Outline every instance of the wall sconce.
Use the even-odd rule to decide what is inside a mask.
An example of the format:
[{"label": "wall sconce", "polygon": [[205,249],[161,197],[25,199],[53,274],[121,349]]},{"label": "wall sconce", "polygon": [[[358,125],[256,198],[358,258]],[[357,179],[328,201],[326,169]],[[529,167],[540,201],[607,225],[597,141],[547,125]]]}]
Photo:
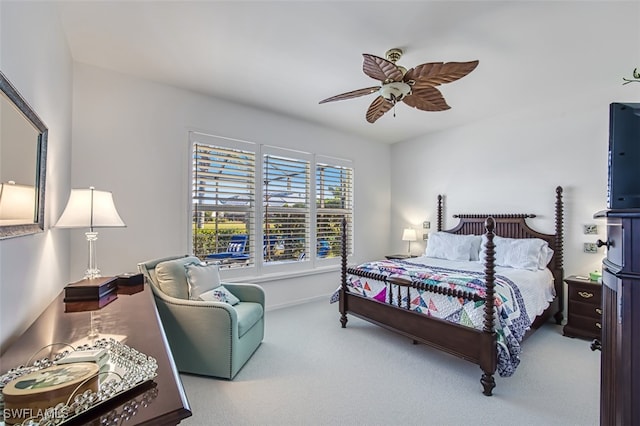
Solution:
[{"label": "wall sconce", "polygon": [[411,241],[416,241],[417,239],[417,234],[415,229],[411,228],[405,228],[403,232],[402,239],[404,241],[408,241],[408,254],[411,255],[411,250],[410,245]]},{"label": "wall sconce", "polygon": [[97,266],[95,247],[95,241],[97,240],[98,232],[94,231],[94,228],[105,227],[124,227],[126,226],[120,217],[114,204],[111,192],[95,190],[94,186],[87,189],[72,189],[65,209],[55,226],[59,228],[89,228],[89,231],[85,233],[89,247],[88,267],[85,273],[84,279],[91,279],[101,277],[100,271]]}]

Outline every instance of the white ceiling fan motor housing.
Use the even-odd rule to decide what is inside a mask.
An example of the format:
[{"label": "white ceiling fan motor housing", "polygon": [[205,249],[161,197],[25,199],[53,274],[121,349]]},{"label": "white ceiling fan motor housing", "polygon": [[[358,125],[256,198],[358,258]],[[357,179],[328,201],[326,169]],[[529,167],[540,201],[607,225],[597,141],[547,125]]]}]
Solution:
[{"label": "white ceiling fan motor housing", "polygon": [[411,86],[404,82],[391,82],[382,85],[379,91],[380,96],[392,102],[403,100],[401,99],[411,93]]}]

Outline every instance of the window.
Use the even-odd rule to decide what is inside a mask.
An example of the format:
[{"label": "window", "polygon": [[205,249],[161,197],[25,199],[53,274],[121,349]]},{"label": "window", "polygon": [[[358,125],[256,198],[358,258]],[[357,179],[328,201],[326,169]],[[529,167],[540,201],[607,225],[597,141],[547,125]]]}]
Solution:
[{"label": "window", "polygon": [[263,244],[263,262],[271,262],[293,260],[306,260],[309,245],[310,211],[310,166],[309,161],[268,154],[264,154],[263,167],[263,218],[262,222],[264,243]]},{"label": "window", "polygon": [[[335,261],[341,254],[341,228],[343,219],[347,220],[350,237],[353,218],[353,170],[349,161],[285,149],[200,134],[192,132],[190,137],[192,144],[192,185],[191,200],[192,212],[191,235],[194,254],[203,259],[212,254],[227,267],[257,267],[259,275],[262,268],[294,268],[309,268],[318,263]],[[352,245],[349,238],[347,247],[350,254]],[[246,242],[243,249],[237,241]]]},{"label": "window", "polygon": [[324,258],[340,257],[342,244],[341,239],[341,230],[343,218],[347,220],[348,230],[348,235],[352,235],[351,230],[353,205],[352,200],[352,168],[331,164],[327,162],[317,162],[316,168],[316,257]]},{"label": "window", "polygon": [[[192,237],[193,253],[202,259],[209,254],[227,251],[233,235],[238,234],[250,237],[254,215],[255,185],[255,154],[250,151],[193,143]],[[244,249],[249,256],[249,264],[253,264],[250,247],[253,245],[249,237]]]}]

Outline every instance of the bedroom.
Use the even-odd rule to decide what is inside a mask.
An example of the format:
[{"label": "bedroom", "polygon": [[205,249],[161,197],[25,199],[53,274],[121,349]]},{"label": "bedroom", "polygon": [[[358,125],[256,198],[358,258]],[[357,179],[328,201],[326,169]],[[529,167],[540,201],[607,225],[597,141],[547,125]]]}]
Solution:
[{"label": "bedroom", "polygon": [[[442,89],[452,105],[451,113],[464,109],[469,91],[480,86],[479,98],[490,98],[496,93],[541,92],[546,96],[518,101],[475,120],[395,144],[384,143],[292,118],[117,72],[73,57],[53,3],[25,3],[6,1],[0,2],[1,36],[0,68],[27,98],[51,130],[48,156],[46,231],[38,235],[0,241],[1,342],[3,347],[15,339],[66,284],[85,269],[86,248],[81,230],[66,231],[52,228],[62,210],[70,189],[92,185],[112,191],[127,228],[101,232],[99,244],[101,269],[113,273],[132,270],[139,260],[189,251],[183,170],[187,163],[186,130],[194,128],[214,134],[311,151],[322,145],[327,154],[356,161],[355,262],[407,250],[401,238],[402,229],[429,220],[434,223],[436,194],[447,194],[449,213],[474,210],[514,210],[541,215],[536,224],[543,229],[552,230],[553,187],[562,184],[566,192],[565,274],[583,274],[599,267],[602,256],[582,253],[582,244],[593,239],[582,234],[582,224],[593,223],[592,214],[606,206],[606,150],[608,105],[611,101],[640,99],[640,84],[621,85],[622,79],[640,65],[638,2],[560,3],[564,12],[555,11],[554,28],[562,27],[563,32],[540,33],[539,26],[524,27],[515,21],[505,27],[503,36],[489,41],[494,48],[516,49],[519,42],[538,40],[521,56],[502,58],[500,63],[512,71],[509,81],[482,73],[484,47],[471,45],[461,59],[480,59],[480,67],[469,76]],[[330,294],[337,284],[337,271],[263,283],[271,309]],[[370,84],[361,73],[361,53],[382,54],[395,39],[379,36],[379,40],[343,53],[354,60],[353,65],[340,64],[345,80],[333,74],[318,99]],[[377,128],[363,121],[367,101],[314,106],[323,113],[358,123],[370,132]],[[432,119],[429,114],[398,107],[396,118],[384,116],[389,134],[402,126],[403,115],[411,118],[409,124]],[[428,46],[434,53],[410,61],[449,60],[446,42]],[[326,77],[318,70],[308,81],[321,81]],[[328,58],[335,56],[331,47],[317,53]],[[416,252],[425,248],[420,242],[412,246]],[[344,41],[328,37],[337,47]]]}]

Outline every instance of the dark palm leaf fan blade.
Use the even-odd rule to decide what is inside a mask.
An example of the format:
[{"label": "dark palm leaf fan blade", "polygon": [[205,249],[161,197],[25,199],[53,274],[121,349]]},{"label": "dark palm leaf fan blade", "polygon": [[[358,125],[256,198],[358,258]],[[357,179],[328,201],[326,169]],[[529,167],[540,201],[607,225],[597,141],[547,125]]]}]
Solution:
[{"label": "dark palm leaf fan blade", "polygon": [[343,100],[354,98],[371,94],[379,90],[381,86],[376,86],[374,87],[364,88],[348,92],[331,97],[323,100],[318,103],[321,104],[334,101]]},{"label": "dark palm leaf fan blade", "polygon": [[445,63],[439,62],[423,64],[409,70],[404,77],[404,82],[414,81],[413,89],[431,86],[435,86],[457,80],[467,75],[477,67],[479,60],[465,62],[451,62]]},{"label": "dark palm leaf fan blade", "polygon": [[411,94],[403,98],[403,102],[410,106],[423,111],[441,111],[449,109],[451,108],[446,102],[443,96],[439,90],[431,86],[417,89],[413,89]]},{"label": "dark palm leaf fan blade", "polygon": [[393,107],[392,103],[381,96],[378,96],[371,104],[368,109],[366,115],[366,119],[369,123],[373,123],[382,116]]},{"label": "dark palm leaf fan blade", "polygon": [[402,81],[403,75],[399,68],[392,62],[376,56],[368,54],[363,54],[364,59],[363,68],[363,72],[370,77],[382,81],[380,82],[391,81]]}]

